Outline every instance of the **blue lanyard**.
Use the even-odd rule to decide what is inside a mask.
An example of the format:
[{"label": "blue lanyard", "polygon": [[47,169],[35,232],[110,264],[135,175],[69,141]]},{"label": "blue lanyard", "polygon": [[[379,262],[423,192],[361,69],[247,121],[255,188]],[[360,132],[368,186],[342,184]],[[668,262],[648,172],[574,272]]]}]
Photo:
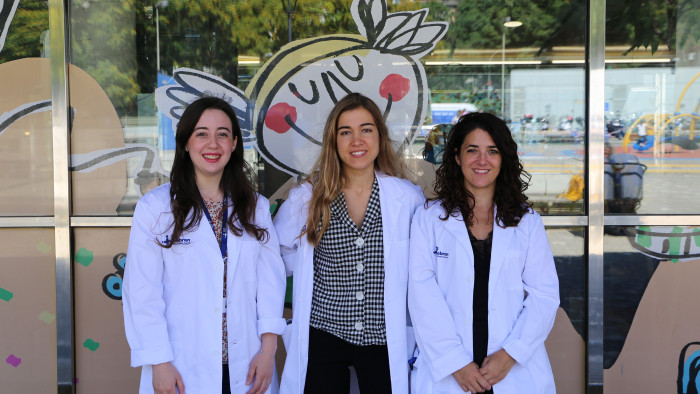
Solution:
[{"label": "blue lanyard", "polygon": [[[220,248],[222,256],[225,259],[227,256],[227,221],[228,217],[227,200],[226,196],[224,196],[222,210],[223,210],[222,217],[222,231]],[[203,198],[202,199],[203,209],[205,214],[214,233],[216,238],[216,231],[214,227],[212,219],[209,213]]]}]

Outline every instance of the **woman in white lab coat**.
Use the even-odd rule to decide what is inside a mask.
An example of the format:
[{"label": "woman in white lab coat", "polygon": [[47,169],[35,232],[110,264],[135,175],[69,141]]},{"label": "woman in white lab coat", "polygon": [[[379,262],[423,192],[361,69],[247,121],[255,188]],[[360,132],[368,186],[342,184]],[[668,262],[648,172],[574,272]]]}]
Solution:
[{"label": "woman in white lab coat", "polygon": [[281,393],[347,393],[351,384],[349,368],[353,366],[361,393],[408,393],[409,352],[414,342],[406,307],[410,221],[415,208],[425,202],[421,189],[403,178],[403,166],[395,152],[380,110],[372,100],[354,92],[340,100],[331,112],[324,129],[322,151],[309,177],[291,191],[274,220],[288,275],[293,275],[293,321],[285,335],[287,354],[281,385]]},{"label": "woman in white lab coat", "polygon": [[184,111],[177,127],[175,157],[169,183],[155,189],[141,198],[136,207],[130,236],[124,277],[123,300],[125,331],[131,350],[131,366],[142,367],[140,393],[276,393],[278,388],[274,365],[277,337],[287,326],[282,316],[285,286],[285,274],[275,231],[272,226],[267,199],[257,195],[246,177],[247,165],[244,160],[241,132],[232,107],[221,98],[207,97],[193,102]]},{"label": "woman in white lab coat", "polygon": [[556,391],[544,343],[552,327],[559,302],[558,280],[552,255],[541,219],[532,209],[524,193],[529,178],[517,156],[517,147],[505,122],[490,114],[472,113],[462,117],[452,130],[445,150],[443,162],[436,175],[435,190],[437,197],[416,212],[412,223],[408,302],[419,351],[412,375],[412,391],[416,393],[445,393],[474,392],[548,394]]}]

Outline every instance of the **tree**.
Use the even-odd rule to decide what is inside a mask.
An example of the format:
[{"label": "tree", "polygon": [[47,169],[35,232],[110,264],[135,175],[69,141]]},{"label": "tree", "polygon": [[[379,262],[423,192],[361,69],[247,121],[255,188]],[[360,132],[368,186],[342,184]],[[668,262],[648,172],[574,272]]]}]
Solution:
[{"label": "tree", "polygon": [[123,0],[118,2],[106,1],[76,0],[71,3],[70,23],[71,41],[71,62],[87,72],[99,83],[120,115],[136,110],[137,104],[136,98],[140,91],[137,82],[137,74],[138,66],[136,52],[135,27],[136,21],[135,0]]},{"label": "tree", "polygon": [[452,49],[461,48],[477,49],[500,48],[503,32],[507,28],[503,25],[505,18],[509,16],[522,22],[524,24],[506,35],[506,44],[511,47],[538,47],[540,54],[556,45],[585,45],[585,2],[581,0],[517,0],[501,2],[487,2],[476,0],[463,0],[458,4],[454,23],[448,34],[448,41],[453,44]]},{"label": "tree", "polygon": [[[4,21],[10,24],[6,39],[4,46],[0,52],[0,64],[13,60],[30,57],[38,57],[42,56],[44,48],[44,36],[48,31],[49,27],[48,12],[48,6],[46,1],[38,0],[24,0],[19,3],[12,21]],[[9,7],[11,2],[6,1],[6,6]]]},{"label": "tree", "polygon": [[[700,41],[700,28],[697,22],[700,17],[700,0],[649,0],[642,2],[627,0],[614,2],[608,2],[606,10],[606,38],[608,43],[620,45],[629,45],[625,54],[641,47],[649,48],[653,55],[662,45],[671,51],[676,51],[677,38],[682,49],[687,45],[692,45]],[[681,34],[677,37],[677,33]]]}]

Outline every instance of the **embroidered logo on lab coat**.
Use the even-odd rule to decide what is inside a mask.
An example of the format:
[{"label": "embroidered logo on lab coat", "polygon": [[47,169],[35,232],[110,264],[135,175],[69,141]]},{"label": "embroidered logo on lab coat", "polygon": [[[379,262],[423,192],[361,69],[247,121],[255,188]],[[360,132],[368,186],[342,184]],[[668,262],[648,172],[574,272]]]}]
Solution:
[{"label": "embroidered logo on lab coat", "polygon": [[170,240],[168,235],[166,235],[166,237],[164,241],[161,243],[164,245],[169,245],[172,241],[173,245],[189,245],[190,243],[190,239],[180,238],[179,240],[175,241]]},{"label": "embroidered logo on lab coat", "polygon": [[438,246],[435,246],[435,251],[434,249],[433,254],[438,258],[448,258],[449,256],[449,254],[445,252],[440,251]]}]

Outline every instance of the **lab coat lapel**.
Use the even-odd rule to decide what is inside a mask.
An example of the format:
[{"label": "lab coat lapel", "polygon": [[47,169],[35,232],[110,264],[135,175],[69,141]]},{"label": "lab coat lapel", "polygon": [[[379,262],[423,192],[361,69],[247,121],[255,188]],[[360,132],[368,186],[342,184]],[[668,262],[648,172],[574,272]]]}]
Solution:
[{"label": "lab coat lapel", "polygon": [[494,216],[493,235],[491,251],[490,269],[489,274],[489,296],[494,295],[496,279],[500,272],[501,268],[505,262],[511,240],[515,232],[515,227],[508,227],[504,228],[500,227],[496,221],[497,206],[494,210]]},{"label": "lab coat lapel", "polygon": [[447,231],[451,233],[457,242],[467,254],[471,262],[473,259],[473,253],[469,236],[462,214],[458,213],[456,217],[451,215],[445,223],[445,227]]},{"label": "lab coat lapel", "polygon": [[[227,272],[231,274],[231,276],[235,275],[237,265],[241,248],[241,238],[244,237],[251,236],[243,230],[243,235],[240,237],[232,233],[231,229],[227,225],[228,230],[227,241]],[[228,207],[228,216],[233,215],[233,207]],[[235,220],[233,221],[240,227],[243,227]]]},{"label": "lab coat lapel", "polygon": [[382,218],[382,222],[384,258],[385,264],[392,259],[386,258],[391,255],[391,249],[395,241],[395,234],[400,233],[395,230],[403,204],[401,197],[403,193],[399,187],[392,187],[392,179],[377,173],[375,173],[379,185],[380,193],[380,205]]}]

